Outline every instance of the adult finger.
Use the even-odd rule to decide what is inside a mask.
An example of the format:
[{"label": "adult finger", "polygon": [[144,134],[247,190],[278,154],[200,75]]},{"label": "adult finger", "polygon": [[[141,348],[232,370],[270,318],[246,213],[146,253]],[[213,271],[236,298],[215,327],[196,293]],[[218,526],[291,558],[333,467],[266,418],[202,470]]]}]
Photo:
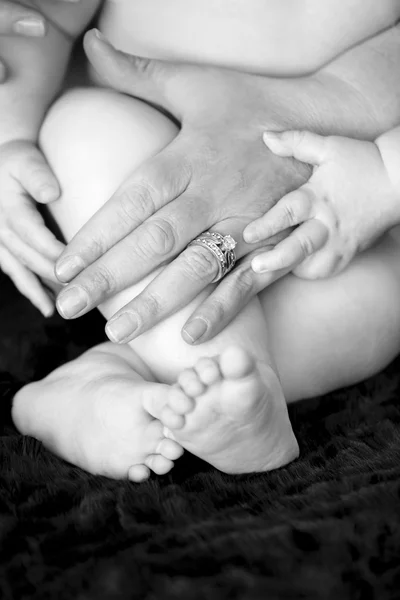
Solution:
[{"label": "adult finger", "polygon": [[[193,104],[193,97],[194,91],[188,83],[188,74],[197,71],[197,66],[180,64],[178,69],[176,64],[159,60],[139,57],[124,53],[115,49],[98,30],[94,29],[86,34],[84,41],[85,50],[89,60],[103,83],[119,91],[162,106],[181,121],[183,116]],[[182,85],[177,85],[178,81]]]},{"label": "adult finger", "polygon": [[313,217],[315,196],[312,186],[307,183],[298,189],[286,195],[274,206],[265,214],[248,225],[242,234],[246,242],[255,243],[261,240],[266,240],[275,235],[291,227],[296,226],[305,221]]},{"label": "adult finger", "polygon": [[24,296],[46,317],[51,316],[54,312],[54,303],[49,296],[36,276],[31,271],[18,261],[18,259],[4,246],[0,245],[0,268],[5,274],[9,276],[20,293]]},{"label": "adult finger", "polygon": [[56,275],[61,282],[67,283],[140,225],[163,206],[184,192],[188,185],[191,177],[190,167],[186,163],[184,157],[174,151],[175,141],[173,141],[168,148],[143,164],[128,178],[116,192],[95,214],[81,229],[70,242],[56,263]]},{"label": "adult finger", "polygon": [[279,270],[287,268],[291,269],[323,247],[329,236],[329,232],[325,224],[317,219],[313,219],[303,224],[292,232],[288,237],[278,244],[269,252],[261,254],[255,257],[252,262],[252,268],[257,273],[269,271]]},{"label": "adult finger", "polygon": [[[145,289],[130,302],[118,311],[108,322],[106,331],[111,341],[119,343],[126,343],[157,324],[187,305],[203,291],[217,277],[219,270],[219,262],[213,252],[201,245],[189,245],[173,262],[168,265],[149,283]],[[237,227],[231,222],[226,222],[222,225],[216,226],[211,229],[224,235],[228,233],[239,240],[242,228],[238,222]],[[240,257],[245,253],[245,244],[238,244],[236,255]],[[178,289],[180,294],[175,294]]]},{"label": "adult finger", "polygon": [[232,271],[219,284],[215,289],[194,312],[182,328],[182,337],[189,344],[203,343],[211,339],[221,331],[226,328],[249,301],[266,287],[288,273],[289,269],[259,274],[254,272],[251,267],[251,261],[260,250],[256,250],[242,258]]},{"label": "adult finger", "polygon": [[159,211],[123,240],[77,277],[61,291],[57,301],[58,310],[64,318],[74,318],[83,314],[116,293],[138,282],[155,269],[173,258],[186,247],[189,242],[210,225],[213,216],[209,201],[183,194],[176,200]]},{"label": "adult finger", "polygon": [[46,20],[41,14],[20,4],[7,0],[0,0],[0,35],[19,35],[31,37],[43,37],[46,33]]}]

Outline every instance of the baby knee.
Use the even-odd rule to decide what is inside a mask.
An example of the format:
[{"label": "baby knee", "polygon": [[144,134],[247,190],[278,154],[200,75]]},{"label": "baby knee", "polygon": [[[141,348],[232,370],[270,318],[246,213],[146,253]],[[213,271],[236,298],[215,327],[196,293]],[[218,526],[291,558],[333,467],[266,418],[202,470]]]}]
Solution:
[{"label": "baby knee", "polygon": [[[112,91],[99,88],[77,88],[69,91],[54,103],[45,120],[40,136],[40,145],[52,168],[61,179],[69,174],[78,179],[105,179],[112,185],[121,183],[133,170],[168,144],[177,135],[177,128],[174,123],[158,111],[138,100]],[[96,185],[103,185],[98,180]]]},{"label": "baby knee", "polygon": [[140,147],[143,155],[152,155],[170,142],[177,133],[176,125],[161,113],[139,100],[110,90],[99,88],[75,88],[67,92],[56,101],[48,112],[40,134],[40,143],[44,150],[59,151],[63,148],[69,154],[75,149],[85,147],[84,154],[86,154],[88,145],[94,148],[105,146],[118,150],[118,155],[132,147]]}]

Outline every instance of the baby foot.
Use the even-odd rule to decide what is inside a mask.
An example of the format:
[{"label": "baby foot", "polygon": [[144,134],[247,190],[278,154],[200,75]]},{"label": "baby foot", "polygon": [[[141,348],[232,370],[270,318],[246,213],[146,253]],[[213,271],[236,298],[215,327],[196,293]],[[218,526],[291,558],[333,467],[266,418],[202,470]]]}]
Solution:
[{"label": "baby foot", "polygon": [[14,400],[13,411],[14,422],[22,433],[36,438],[56,454],[68,461],[94,474],[117,478],[128,478],[132,481],[141,481],[148,478],[151,470],[160,475],[168,472],[183,452],[181,445],[163,435],[163,424],[151,417],[143,408],[144,403],[160,402],[161,397],[168,403],[174,404],[179,398],[187,400],[182,392],[167,385],[146,381],[134,371],[128,363],[116,356],[90,350],[76,360],[62,366],[43,380],[30,384],[19,391]]},{"label": "baby foot", "polygon": [[258,365],[250,355],[239,347],[230,347],[218,358],[201,358],[193,369],[184,371],[178,378],[178,385],[185,396],[172,395],[167,399],[159,397],[146,397],[143,408],[164,424],[173,439],[178,441],[184,448],[226,473],[243,473],[271,470],[282,466],[297,458],[299,452],[298,445],[291,426],[283,393],[277,376],[268,365]]}]

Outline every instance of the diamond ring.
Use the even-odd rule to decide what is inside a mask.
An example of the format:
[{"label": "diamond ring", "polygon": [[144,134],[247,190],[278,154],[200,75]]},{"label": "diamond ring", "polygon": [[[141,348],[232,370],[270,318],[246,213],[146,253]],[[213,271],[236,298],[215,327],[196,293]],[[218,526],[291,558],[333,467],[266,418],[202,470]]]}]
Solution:
[{"label": "diamond ring", "polygon": [[229,235],[223,235],[217,232],[206,231],[192,241],[188,246],[201,246],[208,249],[216,257],[218,265],[218,271],[212,283],[214,283],[220,280],[233,269],[236,259],[235,248],[237,244],[233,237]]}]

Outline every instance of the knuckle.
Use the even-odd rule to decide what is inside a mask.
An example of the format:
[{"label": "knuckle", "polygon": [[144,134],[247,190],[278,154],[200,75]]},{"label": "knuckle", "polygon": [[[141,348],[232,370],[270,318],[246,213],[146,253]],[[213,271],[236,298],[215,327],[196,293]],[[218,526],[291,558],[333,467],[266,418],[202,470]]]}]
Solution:
[{"label": "knuckle", "polygon": [[217,260],[211,252],[200,247],[195,247],[190,249],[185,255],[186,261],[186,271],[189,278],[196,281],[201,280],[209,280],[211,281],[216,274],[218,270]]},{"label": "knuckle", "polygon": [[299,237],[299,242],[301,250],[303,256],[309,256],[314,253],[315,248],[313,240],[308,236],[303,236]]},{"label": "knuckle", "polygon": [[108,267],[102,266],[97,266],[95,270],[90,274],[90,284],[88,287],[96,292],[96,294],[104,294],[107,296],[113,295],[117,291],[117,284],[116,279]]},{"label": "knuckle", "polygon": [[209,301],[206,311],[207,311],[204,316],[206,320],[210,323],[216,324],[220,324],[224,322],[226,317],[227,308],[221,299],[216,298]]},{"label": "knuckle", "polygon": [[153,59],[142,57],[131,56],[130,60],[134,67],[136,72],[140,75],[147,77],[153,77],[157,74],[159,70],[159,66],[157,61]]},{"label": "knuckle", "polygon": [[159,298],[153,294],[149,294],[141,298],[141,302],[144,308],[144,312],[147,317],[154,318],[158,317],[162,311],[162,307],[161,302]]},{"label": "knuckle", "polygon": [[254,295],[255,285],[255,279],[254,274],[250,266],[237,266],[230,276],[231,284],[230,296],[237,299],[236,302],[241,304],[252,297]]},{"label": "knuckle", "polygon": [[295,147],[299,147],[300,146],[304,143],[306,135],[306,132],[302,130],[295,130],[297,131],[293,131],[293,143]]},{"label": "knuckle", "polygon": [[152,255],[157,255],[162,257],[166,257],[172,254],[177,246],[176,234],[172,224],[163,219],[157,219],[148,224],[146,233],[145,246],[148,253]]},{"label": "knuckle", "polygon": [[285,221],[289,223],[289,225],[295,225],[297,216],[295,208],[292,203],[288,201],[284,204],[283,209],[284,211]]},{"label": "knuckle", "polygon": [[98,232],[96,238],[89,238],[84,240],[84,245],[80,249],[80,254],[90,257],[94,260],[98,257],[103,255],[107,251],[108,247],[105,237]]},{"label": "knuckle", "polygon": [[120,216],[125,223],[129,225],[141,221],[155,212],[155,204],[153,198],[154,191],[148,183],[136,184],[134,187],[127,187],[120,192],[119,203]]}]

